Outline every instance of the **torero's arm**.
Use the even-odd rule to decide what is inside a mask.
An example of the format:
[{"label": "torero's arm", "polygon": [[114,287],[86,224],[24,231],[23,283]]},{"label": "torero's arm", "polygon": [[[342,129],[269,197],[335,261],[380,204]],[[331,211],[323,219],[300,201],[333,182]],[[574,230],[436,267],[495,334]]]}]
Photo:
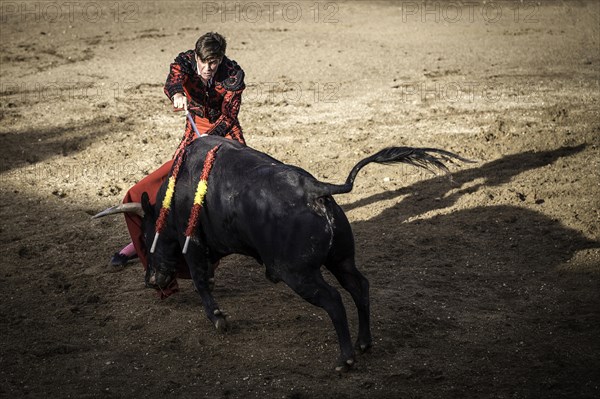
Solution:
[{"label": "torero's arm", "polygon": [[164,91],[169,100],[173,102],[173,97],[177,94],[181,94],[185,96],[184,88],[183,87],[189,76],[189,75],[194,73],[191,61],[191,57],[193,56],[193,51],[191,50],[180,54],[176,58],[173,63],[170,64],[170,71],[167,77],[164,87]]}]

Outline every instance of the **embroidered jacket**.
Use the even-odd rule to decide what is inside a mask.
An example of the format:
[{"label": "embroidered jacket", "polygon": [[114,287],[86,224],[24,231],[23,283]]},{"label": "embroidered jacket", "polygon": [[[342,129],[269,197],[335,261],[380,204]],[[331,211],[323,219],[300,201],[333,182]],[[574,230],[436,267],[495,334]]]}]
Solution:
[{"label": "embroidered jacket", "polygon": [[[201,133],[223,136],[228,136],[244,143],[242,132],[238,119],[238,115],[241,104],[241,95],[245,88],[244,79],[244,72],[236,62],[226,57],[223,58],[209,87],[204,84],[197,72],[197,62],[192,49],[178,55],[170,66],[170,71],[163,90],[171,101],[176,92],[185,94],[188,100],[188,108],[192,114]],[[189,129],[186,127],[186,136]]]}]

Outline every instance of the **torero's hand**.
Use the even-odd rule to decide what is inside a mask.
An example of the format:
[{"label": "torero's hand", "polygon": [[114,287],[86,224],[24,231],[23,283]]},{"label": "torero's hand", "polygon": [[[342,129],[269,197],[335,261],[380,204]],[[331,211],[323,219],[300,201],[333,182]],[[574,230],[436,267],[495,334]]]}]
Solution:
[{"label": "torero's hand", "polygon": [[172,97],[173,102],[173,106],[178,109],[179,109],[183,108],[186,112],[188,109],[188,104],[187,97],[182,93],[177,93]]}]

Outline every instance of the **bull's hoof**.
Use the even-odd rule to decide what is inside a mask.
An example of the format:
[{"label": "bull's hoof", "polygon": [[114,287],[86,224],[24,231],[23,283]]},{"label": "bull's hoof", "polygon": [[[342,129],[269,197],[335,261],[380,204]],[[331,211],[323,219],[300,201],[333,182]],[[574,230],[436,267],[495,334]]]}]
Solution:
[{"label": "bull's hoof", "polygon": [[223,334],[229,331],[230,331],[230,325],[224,317],[219,317],[215,322],[214,324],[216,328],[219,333]]},{"label": "bull's hoof", "polygon": [[367,352],[369,352],[372,347],[372,342],[364,343],[357,341],[355,345],[355,349],[358,353],[363,354]]},{"label": "bull's hoof", "polygon": [[339,364],[335,367],[335,371],[339,373],[343,373],[347,372],[353,367],[355,363],[355,359],[348,359],[343,362]]},{"label": "bull's hoof", "polygon": [[216,328],[219,333],[224,333],[230,331],[230,326],[226,319],[227,315],[219,309],[215,309],[213,312],[214,317],[214,324]]}]

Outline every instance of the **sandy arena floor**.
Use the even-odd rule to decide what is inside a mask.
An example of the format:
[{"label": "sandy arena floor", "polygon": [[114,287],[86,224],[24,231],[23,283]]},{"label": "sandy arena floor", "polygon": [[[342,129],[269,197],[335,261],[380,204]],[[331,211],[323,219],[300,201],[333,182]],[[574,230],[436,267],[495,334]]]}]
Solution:
[{"label": "sandy arena floor", "polygon": [[[596,1],[491,2],[327,1],[287,2],[97,1],[1,1],[0,62],[1,215],[0,396],[8,398],[456,398],[592,398],[600,396],[600,206],[600,3]],[[188,281],[181,281],[181,292],[161,302],[144,284],[139,263],[117,270],[107,266],[110,255],[129,240],[122,216],[92,221],[89,216],[120,201],[130,186],[170,158],[182,135],[184,116],[174,112],[162,90],[170,62],[203,33],[215,30],[229,40],[228,55],[245,68],[247,85],[240,117],[248,144],[283,161],[303,167],[323,181],[342,182],[355,163],[385,146],[427,146],[448,149],[479,162],[452,168],[455,183],[408,167],[371,165],[361,172],[351,194],[336,197],[351,221],[357,244],[357,263],[371,284],[373,347],[348,374],[332,372],[338,350],[335,333],[325,312],[308,304],[282,284],[272,285],[254,260],[236,255],[224,260],[217,272],[216,300],[231,317],[234,331],[220,336],[203,314],[200,299]],[[358,320],[348,295],[343,293],[354,337]]]}]

